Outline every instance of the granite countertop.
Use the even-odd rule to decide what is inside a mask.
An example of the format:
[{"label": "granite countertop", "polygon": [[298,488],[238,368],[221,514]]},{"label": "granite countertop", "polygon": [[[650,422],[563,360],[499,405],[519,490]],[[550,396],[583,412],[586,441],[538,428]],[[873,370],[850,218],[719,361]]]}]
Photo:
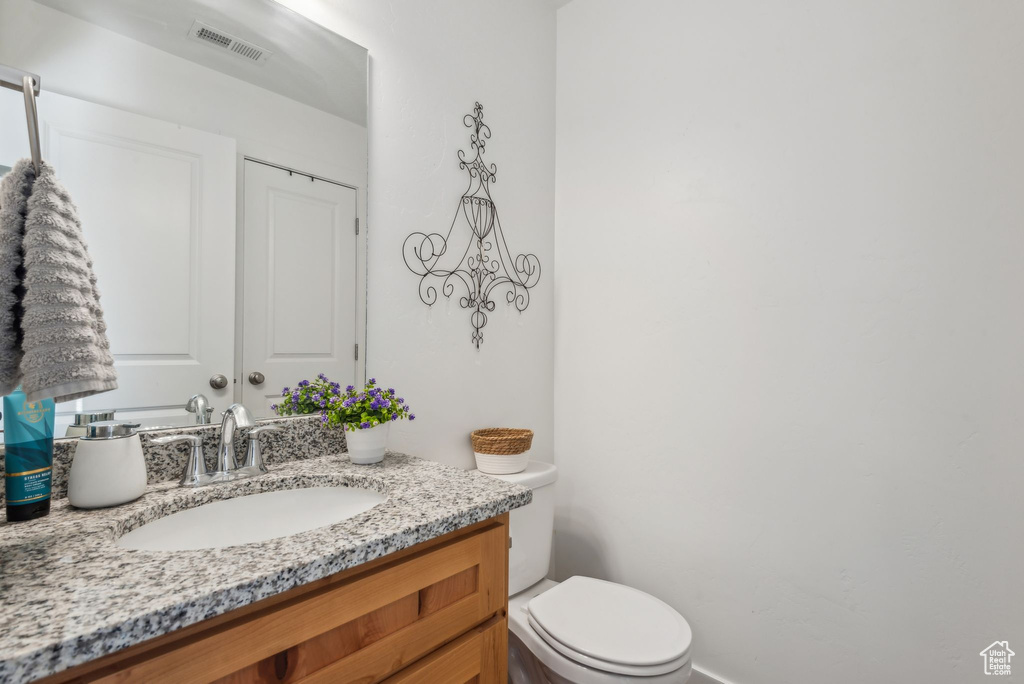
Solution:
[{"label": "granite countertop", "polygon": [[[401,454],[389,453],[380,465],[355,466],[343,455],[280,463],[260,477],[190,489],[168,482],[150,485],[142,499],[116,508],[88,511],[71,508],[66,499],[55,500],[50,515],[33,521],[0,524],[0,683],[19,683],[39,678],[218,615],[528,504],[532,498],[531,490],[482,475]],[[211,501],[276,489],[334,485],[366,487],[388,495],[388,499],[370,510],[336,524],[284,538],[213,550],[162,552],[120,549],[113,540],[150,520]]]}]

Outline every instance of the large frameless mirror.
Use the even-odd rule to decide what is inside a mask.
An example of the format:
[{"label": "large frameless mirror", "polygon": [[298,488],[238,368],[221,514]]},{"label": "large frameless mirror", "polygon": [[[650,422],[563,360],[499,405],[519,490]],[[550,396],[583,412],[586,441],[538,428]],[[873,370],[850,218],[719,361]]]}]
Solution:
[{"label": "large frameless mirror", "polygon": [[[365,219],[367,168],[367,50],[270,0],[0,0],[0,64],[39,75],[38,111],[42,158],[52,165],[77,206],[99,284],[102,305],[119,378],[118,390],[57,406],[57,437],[65,434],[77,415],[109,410],[146,427],[192,424],[240,400],[256,415],[269,415],[282,387],[322,372],[343,384],[362,382],[365,374]],[[0,89],[0,174],[30,153],[22,97]],[[197,393],[207,398],[208,412],[200,400],[185,408]]]}]

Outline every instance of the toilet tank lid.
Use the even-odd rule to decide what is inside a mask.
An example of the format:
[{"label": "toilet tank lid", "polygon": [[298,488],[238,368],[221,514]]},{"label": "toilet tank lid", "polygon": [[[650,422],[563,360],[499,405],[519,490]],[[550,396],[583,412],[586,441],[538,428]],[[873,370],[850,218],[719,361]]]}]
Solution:
[{"label": "toilet tank lid", "polygon": [[499,475],[483,473],[488,476],[532,489],[536,489],[552,483],[557,479],[557,467],[553,464],[536,461],[529,461],[526,469],[519,473]]}]

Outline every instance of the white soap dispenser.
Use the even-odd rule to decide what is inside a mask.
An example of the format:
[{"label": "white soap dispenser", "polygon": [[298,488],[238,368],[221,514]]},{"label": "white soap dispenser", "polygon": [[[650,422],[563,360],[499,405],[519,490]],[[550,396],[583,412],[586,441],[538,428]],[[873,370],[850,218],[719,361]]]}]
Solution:
[{"label": "white soap dispenser", "polygon": [[68,498],[71,505],[80,508],[99,508],[119,505],[139,498],[144,492],[147,480],[146,468],[140,439],[136,429],[140,425],[118,421],[102,421],[89,424],[85,435],[78,440],[68,480]]}]

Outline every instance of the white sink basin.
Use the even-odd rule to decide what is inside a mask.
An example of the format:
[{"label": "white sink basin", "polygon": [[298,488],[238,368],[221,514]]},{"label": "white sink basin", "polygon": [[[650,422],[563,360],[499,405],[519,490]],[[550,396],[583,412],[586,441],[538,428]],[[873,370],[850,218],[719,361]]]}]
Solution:
[{"label": "white sink basin", "polygon": [[332,524],[358,515],[385,501],[387,496],[373,490],[347,487],[316,487],[266,492],[213,502],[157,519],[125,534],[116,541],[117,546],[128,549],[156,551],[175,551],[219,548],[259,542],[292,535]]}]

